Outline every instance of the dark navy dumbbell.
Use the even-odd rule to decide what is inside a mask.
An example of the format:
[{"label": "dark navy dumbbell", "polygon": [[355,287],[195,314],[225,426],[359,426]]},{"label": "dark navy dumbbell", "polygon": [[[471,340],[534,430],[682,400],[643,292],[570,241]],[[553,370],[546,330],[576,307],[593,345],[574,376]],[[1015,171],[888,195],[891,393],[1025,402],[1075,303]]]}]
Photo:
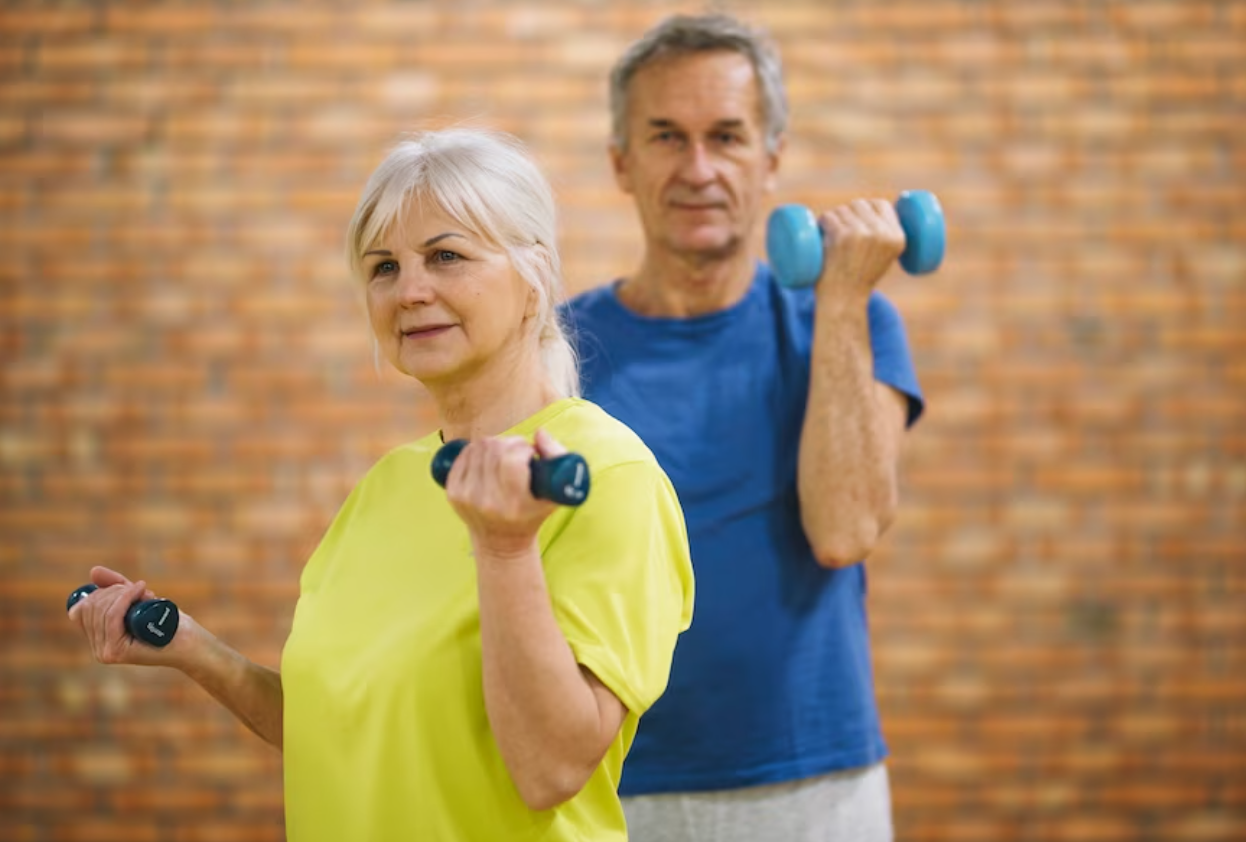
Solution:
[{"label": "dark navy dumbbell", "polygon": [[[155,599],[136,602],[127,610],[124,621],[126,628],[130,635],[152,646],[163,647],[171,642],[179,626],[180,614],[176,604],[166,599]],[[66,611],[98,588],[93,584],[86,584],[74,590],[68,597]]]},{"label": "dark navy dumbbell", "polygon": [[[800,204],[788,204],[775,209],[768,219],[766,243],[768,256],[777,278],[783,286],[795,288],[811,286],[817,282],[822,273],[824,257],[823,233],[813,213]],[[915,190],[902,192],[894,205],[906,239],[906,246],[898,261],[906,272],[916,275],[934,272],[942,262],[946,241],[946,227],[942,209],[935,195],[927,191]]]},{"label": "dark navy dumbbell", "polygon": [[[587,464],[583,457],[575,453],[569,453],[547,459],[533,458],[530,462],[530,490],[533,497],[568,506],[578,506],[585,502],[590,489],[590,475]],[[469,441],[465,439],[456,439],[444,444],[434,456],[432,463],[432,476],[438,484],[444,487],[455,460]]]}]

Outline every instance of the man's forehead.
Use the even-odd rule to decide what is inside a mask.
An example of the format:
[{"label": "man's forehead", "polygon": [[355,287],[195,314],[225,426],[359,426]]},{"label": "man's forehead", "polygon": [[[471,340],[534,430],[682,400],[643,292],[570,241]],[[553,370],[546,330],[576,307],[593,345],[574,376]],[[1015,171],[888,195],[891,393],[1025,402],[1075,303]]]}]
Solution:
[{"label": "man's forehead", "polygon": [[746,56],[735,52],[718,51],[688,54],[659,59],[642,68],[632,80],[629,105],[633,116],[648,122],[655,119],[681,124],[689,120],[711,124],[726,121],[742,122],[757,119],[760,98],[754,69]]}]

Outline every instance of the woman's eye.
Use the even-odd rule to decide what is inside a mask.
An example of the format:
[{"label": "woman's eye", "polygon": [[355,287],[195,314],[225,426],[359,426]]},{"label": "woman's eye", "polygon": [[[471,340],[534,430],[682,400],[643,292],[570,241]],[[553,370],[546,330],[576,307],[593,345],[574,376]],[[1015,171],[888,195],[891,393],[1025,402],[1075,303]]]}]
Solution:
[{"label": "woman's eye", "polygon": [[379,262],[374,268],[373,275],[376,276],[391,274],[398,270],[398,265],[396,261],[390,260],[385,260]]},{"label": "woman's eye", "polygon": [[448,250],[438,250],[432,254],[433,261],[439,263],[448,263],[461,259],[461,257],[458,253]]}]

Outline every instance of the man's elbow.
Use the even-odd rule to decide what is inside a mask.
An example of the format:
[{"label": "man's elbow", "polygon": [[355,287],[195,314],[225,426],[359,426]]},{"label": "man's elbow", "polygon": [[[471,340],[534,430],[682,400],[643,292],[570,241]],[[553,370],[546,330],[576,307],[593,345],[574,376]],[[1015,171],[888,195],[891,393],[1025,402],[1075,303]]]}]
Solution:
[{"label": "man's elbow", "polygon": [[822,568],[834,570],[850,566],[866,560],[873,549],[873,543],[864,541],[849,542],[845,541],[817,545],[813,546],[815,560]]},{"label": "man's elbow", "polygon": [[839,569],[865,561],[872,553],[893,519],[893,510],[877,516],[860,518],[852,523],[809,540],[818,565],[827,569]]}]

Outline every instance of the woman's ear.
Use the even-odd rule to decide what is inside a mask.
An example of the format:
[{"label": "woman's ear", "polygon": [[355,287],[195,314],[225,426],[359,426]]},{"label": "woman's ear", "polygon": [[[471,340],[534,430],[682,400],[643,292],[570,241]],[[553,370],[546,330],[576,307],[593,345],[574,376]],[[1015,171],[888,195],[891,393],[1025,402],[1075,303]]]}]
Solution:
[{"label": "woman's ear", "polygon": [[[526,321],[540,315],[542,299],[541,291],[532,283],[520,273],[526,287],[526,303],[524,315]],[[549,257],[548,251],[538,243],[527,249],[523,259],[529,262],[535,276],[540,277],[544,270],[548,269]]]},{"label": "woman's ear", "polygon": [[529,283],[524,282],[527,289],[526,305],[524,315],[526,321],[535,318],[539,313],[540,296],[537,290]]}]

